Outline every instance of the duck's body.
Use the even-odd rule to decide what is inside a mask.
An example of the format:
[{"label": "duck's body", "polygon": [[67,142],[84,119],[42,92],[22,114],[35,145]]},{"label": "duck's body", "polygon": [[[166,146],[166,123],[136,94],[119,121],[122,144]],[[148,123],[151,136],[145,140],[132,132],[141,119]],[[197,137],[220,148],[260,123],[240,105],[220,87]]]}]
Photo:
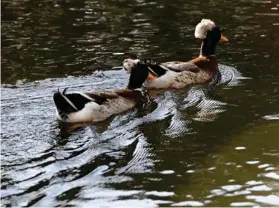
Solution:
[{"label": "duck's body", "polygon": [[102,121],[112,116],[126,111],[136,106],[139,102],[143,100],[144,94],[141,87],[148,75],[148,69],[146,65],[139,63],[133,67],[129,81],[128,89],[100,92],[78,92],[66,93],[66,89],[62,93],[59,91],[53,94],[53,98],[56,108],[56,115],[58,120],[66,122],[97,122]]},{"label": "duck's body", "polygon": [[208,82],[218,71],[217,58],[214,56],[209,56],[207,57],[200,57],[189,62],[178,62],[180,61],[167,62],[159,64],[148,64],[150,72],[149,78],[146,80],[145,85],[148,88],[182,88],[188,85],[195,84],[199,84]]},{"label": "duck's body", "polygon": [[[202,43],[199,57],[196,58],[187,62],[175,61],[160,63],[159,64],[148,61],[144,63],[148,65],[149,70],[149,74],[148,78],[145,83],[146,88],[182,88],[188,85],[195,84],[200,84],[205,83],[209,81],[218,73],[218,62],[217,58],[215,54],[215,49],[218,42],[227,42],[228,40],[222,35],[219,27],[214,25],[216,24],[210,20],[203,20],[197,25],[195,33],[196,38],[202,39]],[[138,59],[125,59],[123,63],[123,67],[129,72],[131,67],[139,61]]]},{"label": "duck's body", "polygon": [[126,111],[134,107],[140,101],[143,94],[141,89],[135,90],[130,90],[126,90],[112,91],[98,93],[96,92],[76,92],[66,93],[56,92],[53,98],[56,105],[56,115],[59,120],[66,122],[97,122],[102,121],[112,116]]}]

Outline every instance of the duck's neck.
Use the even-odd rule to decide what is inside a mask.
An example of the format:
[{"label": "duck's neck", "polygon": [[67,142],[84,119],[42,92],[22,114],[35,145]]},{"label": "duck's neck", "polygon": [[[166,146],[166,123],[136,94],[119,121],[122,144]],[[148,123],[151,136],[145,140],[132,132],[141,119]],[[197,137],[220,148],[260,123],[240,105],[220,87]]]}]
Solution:
[{"label": "duck's neck", "polygon": [[146,80],[149,73],[148,66],[145,64],[137,64],[134,69],[133,68],[130,75],[129,82],[127,88],[128,89],[132,90],[136,89],[141,88],[145,80]]},{"label": "duck's neck", "polygon": [[128,89],[133,90],[138,88],[142,88],[141,87],[143,83],[143,82],[140,81],[142,80],[136,79],[138,77],[136,77],[132,75],[131,74],[127,88]]},{"label": "duck's neck", "polygon": [[206,38],[206,39],[203,40],[201,45],[200,52],[200,56],[210,56],[215,55],[216,45],[218,44],[214,43],[213,42]]},{"label": "duck's neck", "polygon": [[135,85],[131,83],[129,83],[127,87],[127,89],[132,90],[138,89],[141,88],[141,85]]}]

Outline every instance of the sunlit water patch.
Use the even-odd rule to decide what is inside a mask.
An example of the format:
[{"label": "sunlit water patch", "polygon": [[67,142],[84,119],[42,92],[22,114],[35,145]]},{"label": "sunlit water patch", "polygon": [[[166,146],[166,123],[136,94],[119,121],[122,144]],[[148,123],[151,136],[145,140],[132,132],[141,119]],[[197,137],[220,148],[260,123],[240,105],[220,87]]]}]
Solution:
[{"label": "sunlit water patch", "polygon": [[[279,131],[278,114],[279,110],[278,35],[278,0],[200,1],[158,1],[138,0],[105,1],[89,0],[82,1],[16,0],[1,0],[1,81],[7,85],[1,85],[1,200],[2,206],[66,206],[89,207],[111,206],[116,207],[193,206],[278,206],[279,183],[278,179]],[[177,90],[161,91],[150,95],[149,101],[139,107],[94,125],[59,125],[54,118],[54,107],[51,96],[57,88],[73,90],[98,90],[125,87],[128,76],[122,71],[93,72],[97,70],[107,70],[112,66],[120,65],[125,58],[136,58],[149,57],[157,61],[190,60],[199,54],[199,44],[194,37],[195,26],[203,18],[210,18],[220,25],[230,44],[218,44],[216,52],[219,62],[237,68],[219,65],[220,75],[206,86],[198,86]]]},{"label": "sunlit water patch", "polygon": [[263,117],[264,119],[269,120],[279,120],[279,114],[274,114],[276,115],[267,115]]},{"label": "sunlit water patch", "polygon": [[[109,71],[98,71],[89,76],[57,78],[51,78],[40,81],[30,82],[18,81],[16,85],[2,85],[1,91],[2,95],[1,109],[2,129],[1,134],[2,146],[2,185],[1,194],[4,205],[15,206],[63,206],[67,204],[77,206],[101,205],[130,206],[155,206],[159,204],[172,204],[176,196],[175,192],[167,189],[161,191],[154,189],[146,192],[142,185],[136,183],[136,177],[148,177],[147,184],[162,180],[158,175],[170,176],[177,173],[172,170],[162,170],[160,173],[153,168],[159,163],[154,152],[154,147],[150,143],[151,138],[147,137],[144,130],[146,127],[162,121],[168,125],[159,131],[162,135],[173,139],[190,134],[197,134],[196,130],[190,125],[194,122],[207,122],[216,120],[229,104],[209,96],[207,86],[196,86],[183,90],[172,90],[162,92],[150,97],[149,103],[141,107],[113,117],[103,122],[93,125],[83,125],[73,131],[65,131],[56,121],[54,115],[55,108],[52,99],[52,95],[58,88],[63,89],[68,86],[70,90],[107,90],[113,88],[124,88],[127,83],[128,75],[122,70],[111,70]],[[225,65],[223,71],[227,74],[221,78],[221,84],[232,83],[236,85],[241,82],[234,77],[240,77],[239,73],[229,67],[227,73]],[[172,205],[179,206],[185,205],[196,206],[207,205],[206,201],[185,200]],[[132,190],[128,184],[136,184]],[[268,187],[257,187],[263,189]]]}]

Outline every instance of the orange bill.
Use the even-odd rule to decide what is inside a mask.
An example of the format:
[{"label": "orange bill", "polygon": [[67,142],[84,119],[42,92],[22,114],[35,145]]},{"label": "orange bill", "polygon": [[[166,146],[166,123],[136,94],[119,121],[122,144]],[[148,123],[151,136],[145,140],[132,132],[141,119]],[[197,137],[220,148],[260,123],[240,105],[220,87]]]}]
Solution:
[{"label": "orange bill", "polygon": [[155,80],[157,78],[155,76],[150,73],[149,72],[147,79],[151,80]]},{"label": "orange bill", "polygon": [[220,42],[223,43],[225,43],[229,41],[227,37],[225,37],[222,33],[221,35]]}]

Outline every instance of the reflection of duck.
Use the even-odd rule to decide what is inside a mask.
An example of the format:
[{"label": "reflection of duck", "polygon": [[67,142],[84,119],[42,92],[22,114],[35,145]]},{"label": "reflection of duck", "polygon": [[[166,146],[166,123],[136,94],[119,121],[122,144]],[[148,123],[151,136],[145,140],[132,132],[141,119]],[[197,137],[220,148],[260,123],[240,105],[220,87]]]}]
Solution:
[{"label": "reflection of duck", "polygon": [[[216,46],[218,42],[228,42],[228,39],[221,34],[221,30],[219,26],[216,26],[214,22],[208,19],[202,19],[200,23],[196,26],[195,33],[195,37],[202,40],[201,48],[199,57],[187,62],[174,61],[162,63],[159,64],[148,61],[144,62],[149,66],[149,75],[147,80],[145,84],[147,88],[181,88],[187,85],[192,84],[204,83],[210,80],[218,71],[218,65],[217,58],[215,54]],[[128,72],[132,66],[138,62],[138,60],[129,59],[124,59],[123,66]]]},{"label": "reflection of duck", "polygon": [[62,93],[59,91],[53,94],[53,98],[57,111],[57,118],[62,121],[69,122],[95,122],[102,121],[113,115],[121,113],[134,107],[143,97],[143,93],[141,89],[142,85],[146,79],[149,73],[147,65],[140,62],[137,62],[131,69],[131,73],[128,84],[127,89],[111,91],[109,92],[80,92],[66,93],[66,88]]}]

